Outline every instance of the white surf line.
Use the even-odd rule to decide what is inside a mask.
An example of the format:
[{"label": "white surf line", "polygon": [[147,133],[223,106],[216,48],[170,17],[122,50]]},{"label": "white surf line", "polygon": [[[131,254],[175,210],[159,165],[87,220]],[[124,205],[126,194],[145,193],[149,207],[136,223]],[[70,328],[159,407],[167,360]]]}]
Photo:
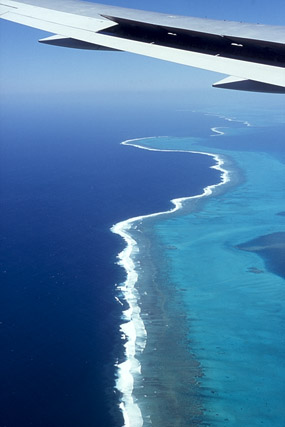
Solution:
[{"label": "white surf line", "polygon": [[[220,126],[222,127],[215,127],[211,128],[211,131],[215,133],[209,136],[213,137],[220,136],[222,135],[225,135],[225,132],[218,130],[221,129],[227,129],[227,127]],[[230,122],[234,122],[241,123],[246,126],[249,127],[251,127],[251,124],[247,121],[243,121],[235,119],[224,117],[226,116],[217,116],[218,117],[222,119]],[[206,114],[209,115],[213,115],[215,116],[214,114]]]},{"label": "white surf line", "polygon": [[123,285],[119,288],[122,292],[125,300],[128,304],[129,308],[123,312],[123,319],[127,321],[120,325],[121,337],[127,340],[124,345],[125,351],[126,361],[117,365],[118,369],[118,376],[116,384],[116,388],[122,393],[120,408],[122,410],[124,421],[124,427],[143,427],[143,419],[141,411],[133,396],[134,380],[134,376],[141,373],[141,368],[139,362],[135,357],[137,353],[142,353],[146,345],[147,333],[143,321],[140,315],[140,308],[138,304],[139,296],[137,289],[135,287],[138,277],[132,256],[139,251],[137,243],[129,233],[135,222],[148,218],[173,213],[181,209],[184,202],[191,199],[196,199],[211,195],[215,188],[230,182],[229,172],[223,167],[224,161],[220,155],[212,153],[188,150],[161,149],[145,147],[134,142],[141,140],[163,138],[161,137],[148,137],[146,138],[138,138],[124,141],[120,144],[131,146],[149,151],[170,152],[176,152],[206,155],[213,158],[217,163],[210,168],[218,170],[222,173],[221,180],[218,184],[208,186],[204,188],[202,193],[194,196],[172,199],[173,208],[167,211],[160,212],[134,217],[116,224],[111,229],[112,232],[121,236],[125,241],[127,245],[125,249],[118,255],[118,264],[124,268],[127,274],[127,277]]},{"label": "white surf line", "polygon": [[115,300],[122,306],[124,305],[117,296],[115,296]]},{"label": "white surf line", "polygon": [[[212,116],[217,117],[226,121],[239,123],[243,124],[248,127],[250,127],[252,126],[250,122],[248,121],[239,120],[235,118],[228,117],[220,114],[208,112],[207,113],[203,113],[203,112],[191,109],[178,109],[175,111],[182,112],[187,112],[198,113],[203,114],[207,116]],[[216,128],[211,128],[212,132],[213,130],[214,129],[220,129],[225,127],[218,127]],[[221,134],[224,134],[224,132],[221,132]],[[213,136],[218,136],[216,135],[210,135]]]},{"label": "white surf line", "polygon": [[146,340],[146,332],[143,321],[140,316],[140,309],[138,303],[139,296],[135,288],[135,284],[138,278],[138,274],[135,270],[135,266],[131,256],[136,250],[136,242],[127,231],[131,226],[131,222],[125,221],[114,225],[111,229],[112,232],[118,234],[124,239],[127,244],[126,248],[118,255],[118,264],[124,268],[127,274],[127,278],[123,285],[119,288],[123,294],[129,306],[127,310],[123,311],[123,318],[126,322],[120,325],[121,335],[122,339],[126,339],[125,345],[124,343],[126,360],[118,365],[118,378],[116,383],[116,387],[122,394],[122,400],[120,404],[120,408],[123,414],[125,427],[141,427],[143,424],[143,418],[139,406],[135,403],[132,395],[134,383],[134,376],[140,373],[140,365],[135,356],[137,352],[142,352],[145,346]]},{"label": "white surf line", "polygon": [[[228,117],[223,115],[212,113],[204,113],[206,114],[204,115],[217,117],[226,121],[240,123],[246,126],[246,127],[250,127],[252,126],[249,121],[239,120],[235,118]],[[222,128],[220,127],[218,128],[214,128],[217,129]]]},{"label": "white surf line", "polygon": [[[233,122],[240,123],[246,126],[247,127],[251,127],[252,125],[247,121],[239,120],[235,118],[228,117],[223,115],[209,112],[207,113],[202,113],[201,111],[201,114],[208,116],[218,117],[219,118],[229,122]],[[225,135],[225,132],[224,132],[218,129],[227,129],[227,127],[225,126],[218,126],[220,127],[215,127],[211,128],[211,131],[215,133],[214,134],[209,136],[213,137]],[[195,113],[199,112],[200,111],[191,110],[187,110]],[[177,110],[180,111],[188,111],[186,110]]]},{"label": "white surf line", "polygon": [[219,129],[223,128],[225,127],[215,127],[211,128],[211,131],[215,133],[209,136],[213,137],[218,136],[225,135],[225,132],[220,131]]}]

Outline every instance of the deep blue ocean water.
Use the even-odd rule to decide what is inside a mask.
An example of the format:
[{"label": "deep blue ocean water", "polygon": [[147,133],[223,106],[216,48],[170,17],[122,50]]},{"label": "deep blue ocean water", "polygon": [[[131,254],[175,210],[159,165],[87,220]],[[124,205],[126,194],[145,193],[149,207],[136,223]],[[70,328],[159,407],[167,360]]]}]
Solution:
[{"label": "deep blue ocean water", "polygon": [[218,181],[219,173],[208,168],[214,161],[204,156],[146,152],[119,145],[125,139],[163,134],[204,136],[208,134],[213,118],[199,115],[194,120],[178,111],[166,110],[149,110],[148,106],[137,109],[103,106],[91,99],[17,97],[1,101],[1,294],[0,298],[1,366],[0,425],[10,427],[42,426],[47,427],[90,427],[123,425],[118,407],[118,397],[114,392],[114,363],[124,356],[118,332],[122,307],[115,301],[115,284],[124,280],[124,272],[115,264],[116,256],[125,244],[109,230],[114,223],[135,216],[169,209],[171,198],[200,193],[204,186]]}]

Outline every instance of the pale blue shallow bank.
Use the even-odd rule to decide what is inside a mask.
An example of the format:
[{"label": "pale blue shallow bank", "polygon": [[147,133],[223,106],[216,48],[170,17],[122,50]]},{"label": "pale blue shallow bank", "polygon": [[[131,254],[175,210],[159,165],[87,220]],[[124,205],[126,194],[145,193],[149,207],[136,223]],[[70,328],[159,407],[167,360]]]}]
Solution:
[{"label": "pale blue shallow bank", "polygon": [[[251,127],[238,122],[225,122],[225,135],[210,136],[206,139],[178,138],[168,137],[140,140],[139,145],[151,148],[175,150],[194,150],[225,155],[225,167],[230,170],[232,182],[209,197],[205,197],[203,203],[193,211],[193,200],[185,202],[182,209],[177,212],[145,220],[168,264],[168,280],[180,295],[187,312],[191,345],[189,349],[200,362],[204,375],[200,380],[204,411],[205,425],[256,426],[262,425],[279,427],[285,423],[285,369],[284,362],[285,350],[284,327],[285,314],[284,295],[284,278],[272,273],[261,257],[255,253],[240,250],[236,246],[262,236],[285,231],[285,217],[277,214],[285,211],[284,202],[284,153],[259,151],[258,140],[255,140],[257,151],[239,151],[237,135],[243,143],[258,138],[259,125]],[[216,148],[223,140],[224,146],[229,143],[229,149]],[[279,121],[275,134],[282,132]],[[267,122],[259,117],[259,124]],[[274,139],[274,126],[272,126],[272,139]]]}]

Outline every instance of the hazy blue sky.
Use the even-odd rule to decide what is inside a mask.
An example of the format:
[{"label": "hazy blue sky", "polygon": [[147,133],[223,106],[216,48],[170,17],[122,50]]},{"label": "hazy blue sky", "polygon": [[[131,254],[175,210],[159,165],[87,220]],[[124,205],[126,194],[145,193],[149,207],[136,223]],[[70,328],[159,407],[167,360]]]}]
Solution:
[{"label": "hazy blue sky", "polygon": [[[49,34],[17,24],[1,21],[1,94],[43,94],[76,92],[101,93],[114,93],[125,91],[133,93],[140,92],[171,90],[178,92],[193,93],[198,91],[206,97],[210,94],[222,98],[228,99],[230,94],[225,94],[223,90],[211,89],[211,84],[221,79],[223,75],[126,53],[101,52],[83,51],[40,45],[37,40]],[[143,0],[107,0],[103,3],[126,7],[193,16],[281,25],[284,24],[285,10],[285,0],[226,0],[191,0]],[[248,95],[234,94],[236,101],[245,99]],[[266,95],[268,102],[273,99],[271,95]],[[263,95],[250,95],[262,97]]]}]

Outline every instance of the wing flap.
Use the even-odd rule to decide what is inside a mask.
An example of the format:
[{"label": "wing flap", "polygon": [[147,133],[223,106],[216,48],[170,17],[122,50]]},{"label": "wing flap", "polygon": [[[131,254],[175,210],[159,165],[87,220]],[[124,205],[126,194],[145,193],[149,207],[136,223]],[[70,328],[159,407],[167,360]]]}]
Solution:
[{"label": "wing flap", "polygon": [[275,66],[285,66],[285,52],[284,45],[279,43],[274,43],[267,41],[246,39],[240,35],[239,37],[220,35],[198,31],[184,29],[182,30],[176,27],[169,27],[161,26],[108,16],[103,17],[112,20],[119,25],[102,30],[99,33],[121,38],[164,46],[182,50],[229,58],[251,62],[263,63]]}]

